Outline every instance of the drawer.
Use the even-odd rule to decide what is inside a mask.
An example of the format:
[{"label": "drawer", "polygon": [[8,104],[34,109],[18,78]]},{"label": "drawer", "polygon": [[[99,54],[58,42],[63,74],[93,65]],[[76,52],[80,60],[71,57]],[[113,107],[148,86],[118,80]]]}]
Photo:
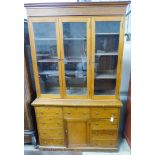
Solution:
[{"label": "drawer", "polygon": [[64,132],[63,128],[59,128],[55,129],[51,129],[41,130],[42,129],[38,130],[39,134],[40,137],[43,138],[48,138],[46,139],[53,138],[62,138],[63,140],[64,136]]},{"label": "drawer", "polygon": [[64,117],[65,118],[89,118],[90,116],[90,109],[88,108],[81,108],[77,107],[79,108],[74,107],[76,108],[65,107],[64,109],[63,107]]},{"label": "drawer", "polygon": [[40,145],[49,146],[64,146],[64,139],[40,139]]},{"label": "drawer", "polygon": [[62,108],[52,107],[37,107],[35,108],[36,116],[39,117],[43,117],[50,116],[52,118],[62,118]]},{"label": "drawer", "polygon": [[101,147],[107,147],[108,148],[113,147],[117,147],[118,143],[118,140],[92,140],[91,143],[92,146]]},{"label": "drawer", "polygon": [[91,139],[93,140],[97,140],[95,139],[99,140],[102,139],[100,140],[105,140],[110,139],[117,140],[118,136],[118,130],[91,130]]},{"label": "drawer", "polygon": [[43,129],[55,128],[59,128],[63,127],[63,120],[61,119],[55,119],[48,117],[40,117],[42,118],[38,118],[37,121],[38,128]]},{"label": "drawer", "polygon": [[114,117],[114,122],[111,122],[110,119],[109,117],[109,119],[105,119],[92,121],[91,122],[90,126],[92,130],[96,130],[111,129],[117,129],[118,127],[118,119],[115,119]]},{"label": "drawer", "polygon": [[91,111],[91,118],[110,118],[113,114],[114,118],[118,118],[119,114],[119,108],[92,108]]}]

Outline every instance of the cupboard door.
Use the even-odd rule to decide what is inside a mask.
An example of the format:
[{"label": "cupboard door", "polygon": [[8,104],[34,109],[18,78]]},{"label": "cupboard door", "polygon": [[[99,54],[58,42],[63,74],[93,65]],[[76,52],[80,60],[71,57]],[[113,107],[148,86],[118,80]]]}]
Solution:
[{"label": "cupboard door", "polygon": [[77,18],[71,18],[67,17],[69,18],[62,18],[60,19],[61,23],[61,35],[62,45],[61,43],[62,51],[62,58],[64,63],[63,67],[64,73],[64,78],[63,76],[64,82],[64,97],[72,98],[79,97],[84,98],[88,97],[89,93],[89,63],[88,65],[89,57],[89,48],[90,36],[89,38],[90,32],[89,27],[90,21],[89,23],[89,18],[85,18],[79,17],[81,18],[75,17]]},{"label": "cupboard door", "polygon": [[101,98],[105,96],[114,97],[115,97],[116,93],[116,87],[119,83],[118,78],[117,80],[118,68],[118,60],[120,52],[120,47],[119,49],[120,41],[120,33],[121,27],[120,29],[121,22],[121,18],[117,17],[116,18],[104,17],[95,17],[97,18],[93,18],[92,27],[93,31],[92,36],[93,34],[93,56],[92,60],[93,72],[92,88],[93,97],[96,98]]},{"label": "cupboard door", "polygon": [[37,95],[40,96],[52,96],[57,98],[58,97],[59,99],[62,89],[61,91],[62,86],[61,81],[60,75],[61,77],[60,68],[60,61],[59,63],[60,57],[60,50],[58,44],[58,39],[59,41],[58,34],[58,22],[56,18],[46,18],[40,17],[42,18],[30,18],[30,25],[29,23],[30,28],[30,32],[32,57],[34,69],[35,79],[37,91]]},{"label": "cupboard door", "polygon": [[84,146],[87,146],[88,142],[88,125],[87,120],[82,120],[72,119],[68,120],[70,119],[66,120],[67,126],[66,124],[67,131],[66,129],[67,133],[67,139],[68,147]]}]

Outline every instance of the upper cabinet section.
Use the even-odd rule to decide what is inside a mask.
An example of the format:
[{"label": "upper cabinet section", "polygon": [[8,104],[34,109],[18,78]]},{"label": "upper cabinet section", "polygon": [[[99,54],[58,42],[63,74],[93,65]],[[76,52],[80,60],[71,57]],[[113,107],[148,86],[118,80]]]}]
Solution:
[{"label": "upper cabinet section", "polygon": [[29,26],[30,40],[31,49],[33,65],[37,97],[53,98],[92,99],[109,99],[119,98],[121,78],[121,67],[124,39],[124,18],[126,6],[129,2],[125,1],[123,2],[79,3],[58,3],[26,4]]}]

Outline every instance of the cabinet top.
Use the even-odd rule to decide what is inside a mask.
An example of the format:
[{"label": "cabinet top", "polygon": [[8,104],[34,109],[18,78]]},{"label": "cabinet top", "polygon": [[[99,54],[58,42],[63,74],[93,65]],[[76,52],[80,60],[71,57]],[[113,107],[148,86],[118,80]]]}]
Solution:
[{"label": "cabinet top", "polygon": [[120,107],[122,106],[122,102],[121,101],[117,99],[109,100],[93,100],[89,99],[85,100],[77,99],[76,100],[70,99],[56,99],[42,98],[38,98],[34,100],[32,104],[34,106],[69,106],[80,107],[78,106],[87,107],[85,106],[94,107]]},{"label": "cabinet top", "polygon": [[28,3],[23,5],[26,7],[27,12],[27,16],[32,17],[37,17],[56,16],[78,16],[76,15],[83,16],[92,16],[97,15],[95,16],[113,15],[111,16],[115,15],[124,16],[126,11],[126,6],[131,2],[129,1],[113,1],[107,2],[107,1],[105,2],[77,2],[79,3],[75,2],[69,3],[71,2],[59,3]]},{"label": "cabinet top", "polygon": [[27,8],[32,7],[36,7],[34,8],[39,7],[39,8],[42,7],[81,7],[94,6],[92,7],[99,6],[114,6],[116,5],[121,6],[125,6],[127,5],[132,1],[128,0],[119,1],[117,0],[111,0],[113,1],[97,2],[70,2],[54,3],[26,3],[23,5]]}]

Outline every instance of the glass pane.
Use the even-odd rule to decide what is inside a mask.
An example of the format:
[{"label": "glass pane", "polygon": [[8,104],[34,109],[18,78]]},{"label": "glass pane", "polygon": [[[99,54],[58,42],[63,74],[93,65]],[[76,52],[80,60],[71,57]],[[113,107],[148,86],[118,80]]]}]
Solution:
[{"label": "glass pane", "polygon": [[87,60],[86,41],[86,23],[82,22],[65,22],[67,23],[63,23],[64,51],[64,55],[65,71],[66,91],[67,95],[86,95],[87,91],[86,93],[87,73]]},{"label": "glass pane", "polygon": [[95,70],[94,85],[94,94],[97,95],[115,95],[116,79],[117,64],[118,56],[119,36],[120,22],[115,22],[96,22],[95,39],[95,65],[94,72]]},{"label": "glass pane", "polygon": [[43,94],[58,94],[60,93],[58,67],[57,47],[56,40],[56,32],[55,23],[45,22],[43,23],[33,23],[33,27],[35,42],[36,53],[37,59],[38,69],[39,77],[41,92]]}]

